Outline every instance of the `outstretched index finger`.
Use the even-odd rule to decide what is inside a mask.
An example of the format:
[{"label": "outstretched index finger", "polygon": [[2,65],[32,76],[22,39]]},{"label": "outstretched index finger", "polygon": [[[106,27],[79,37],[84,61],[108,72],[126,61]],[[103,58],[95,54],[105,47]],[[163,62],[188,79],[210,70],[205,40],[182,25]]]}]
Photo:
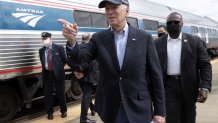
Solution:
[{"label": "outstretched index finger", "polygon": [[70,25],[71,23],[63,19],[58,19],[58,23],[59,22],[63,24]]}]

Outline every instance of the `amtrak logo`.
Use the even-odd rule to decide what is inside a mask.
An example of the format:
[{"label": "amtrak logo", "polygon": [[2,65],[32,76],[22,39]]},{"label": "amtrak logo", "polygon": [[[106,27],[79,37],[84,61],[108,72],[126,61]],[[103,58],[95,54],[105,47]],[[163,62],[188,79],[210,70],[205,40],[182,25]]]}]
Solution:
[{"label": "amtrak logo", "polygon": [[33,9],[25,8],[21,8],[17,7],[16,10],[16,12],[11,14],[16,18],[18,18],[18,19],[32,27],[35,27],[37,23],[41,18],[45,16],[46,15],[42,15],[45,13],[41,10]]},{"label": "amtrak logo", "polygon": [[28,13],[12,13],[13,16],[17,18],[23,22],[28,24],[29,26],[34,27],[35,27],[37,23],[41,18],[45,16],[46,15],[39,15]]}]

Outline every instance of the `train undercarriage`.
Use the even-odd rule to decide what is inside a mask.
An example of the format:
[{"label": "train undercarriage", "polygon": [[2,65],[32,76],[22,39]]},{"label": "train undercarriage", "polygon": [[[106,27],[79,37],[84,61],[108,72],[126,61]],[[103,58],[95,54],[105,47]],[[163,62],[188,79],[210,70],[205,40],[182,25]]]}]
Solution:
[{"label": "train undercarriage", "polygon": [[[17,112],[21,111],[21,107],[22,108],[30,109],[32,106],[32,102],[36,100],[44,98],[43,93],[43,85],[41,79],[41,74],[35,74],[37,75],[32,75],[14,78],[8,80],[0,81],[0,123],[4,123],[13,118]],[[82,91],[80,86],[77,80],[71,75],[73,74],[66,74],[65,88],[66,92],[66,97],[71,100],[80,100],[82,96]],[[55,87],[53,90],[54,90],[55,93]]]}]

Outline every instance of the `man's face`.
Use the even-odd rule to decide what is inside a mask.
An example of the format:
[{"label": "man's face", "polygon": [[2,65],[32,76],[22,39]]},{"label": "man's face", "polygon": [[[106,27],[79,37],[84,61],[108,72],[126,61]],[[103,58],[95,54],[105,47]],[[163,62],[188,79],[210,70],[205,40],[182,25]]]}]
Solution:
[{"label": "man's face", "polygon": [[48,47],[52,44],[51,38],[49,37],[45,38],[42,38],[42,42],[43,46]]},{"label": "man's face", "polygon": [[157,33],[165,33],[165,31],[164,27],[161,27],[157,29]]},{"label": "man's face", "polygon": [[167,23],[166,27],[167,25],[167,30],[170,35],[171,36],[175,36],[172,38],[177,38],[179,35],[181,31],[183,24],[182,16],[178,14],[172,13],[174,14],[170,14],[167,18]]},{"label": "man's face", "polygon": [[122,25],[126,22],[126,17],[128,16],[129,12],[129,10],[127,6],[122,4],[121,5],[117,5],[110,3],[106,3],[105,6],[105,11],[108,23],[113,27],[118,27]]}]

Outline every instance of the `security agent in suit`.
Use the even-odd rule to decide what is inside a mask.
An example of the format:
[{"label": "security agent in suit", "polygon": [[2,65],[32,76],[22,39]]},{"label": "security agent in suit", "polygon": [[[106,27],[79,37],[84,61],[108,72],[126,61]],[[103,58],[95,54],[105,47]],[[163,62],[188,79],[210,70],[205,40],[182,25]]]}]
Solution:
[{"label": "security agent in suit", "polygon": [[157,28],[157,33],[158,37],[160,37],[166,34],[167,34],[166,31],[166,27],[163,25],[159,25]]},{"label": "security agent in suit", "polygon": [[[91,112],[93,115],[94,111],[94,107],[93,105],[91,102],[92,98],[92,93],[94,86],[95,83],[97,83],[99,74],[98,69],[98,65],[96,60],[94,60],[89,63],[81,63],[79,66],[79,70],[78,70],[74,72],[76,77],[78,78],[82,88],[83,94],[81,105],[80,123],[94,123],[97,121],[89,119],[87,116],[88,112],[88,108],[90,107]],[[81,78],[76,76],[81,73],[83,74],[83,77]],[[93,106],[93,107],[91,107],[89,106]]]},{"label": "security agent in suit", "polygon": [[165,123],[165,104],[164,89],[161,68],[158,59],[157,53],[151,35],[142,30],[133,27],[127,23],[126,19],[129,13],[129,4],[128,0],[104,0],[99,3],[99,8],[105,8],[106,17],[110,27],[109,29],[94,34],[87,45],[84,49],[79,49],[78,44],[76,41],[76,36],[78,29],[76,24],[72,24],[60,18],[59,22],[64,23],[63,34],[67,39],[67,52],[68,58],[72,58],[71,61],[75,63],[84,60],[88,62],[92,60],[97,59],[100,71],[100,79],[97,87],[96,100],[97,111],[101,119],[106,123],[150,123],[152,120],[156,123]]},{"label": "security agent in suit", "polygon": [[[98,62],[95,60],[94,60],[90,63],[89,68],[89,72],[90,76],[89,78],[91,82],[92,80],[93,88],[97,87],[97,86],[99,79],[99,69]],[[90,33],[84,33],[82,36],[82,43],[85,44],[89,42],[91,35],[90,37]],[[91,115],[94,116],[95,114],[95,105],[92,101],[91,99],[89,107],[91,111]],[[83,47],[85,47],[84,45]]]},{"label": "security agent in suit", "polygon": [[166,123],[195,123],[196,113],[196,102],[204,103],[206,101],[208,92],[211,90],[212,70],[210,62],[210,58],[207,53],[207,50],[203,43],[199,37],[188,34],[181,32],[183,24],[183,20],[182,15],[176,12],[172,12],[174,13],[169,14],[167,18],[167,23],[166,28],[168,32],[168,35],[165,35],[159,38],[155,41],[156,47],[158,53],[159,59],[162,69],[164,80],[165,89],[166,107],[167,116],[166,117]]},{"label": "security agent in suit", "polygon": [[39,51],[40,58],[42,66],[42,75],[44,91],[45,106],[48,114],[48,119],[51,120],[53,119],[53,84],[54,84],[56,89],[56,93],[60,103],[60,108],[61,108],[60,112],[62,113],[60,117],[65,118],[67,115],[66,97],[65,94],[65,74],[64,67],[66,63],[66,57],[65,52],[63,46],[55,45],[57,44],[52,43],[51,36],[51,34],[47,32],[43,32],[41,35],[43,46]]},{"label": "security agent in suit", "polygon": [[[91,114],[94,114],[94,107],[91,101],[92,99],[92,92],[94,87],[94,83],[96,85],[98,81],[99,75],[99,73],[98,64],[96,60],[94,60],[88,63],[84,63],[78,64],[76,68],[75,69],[75,75],[79,81],[82,88],[83,94],[81,105],[81,112],[80,119],[80,123],[94,123],[97,121],[89,119],[87,116],[88,112],[88,110],[89,106],[91,110]],[[82,38],[82,42],[79,46],[81,50],[82,49],[85,48],[90,38],[90,33],[83,33]],[[81,73],[82,75],[82,76],[80,75]]]}]

